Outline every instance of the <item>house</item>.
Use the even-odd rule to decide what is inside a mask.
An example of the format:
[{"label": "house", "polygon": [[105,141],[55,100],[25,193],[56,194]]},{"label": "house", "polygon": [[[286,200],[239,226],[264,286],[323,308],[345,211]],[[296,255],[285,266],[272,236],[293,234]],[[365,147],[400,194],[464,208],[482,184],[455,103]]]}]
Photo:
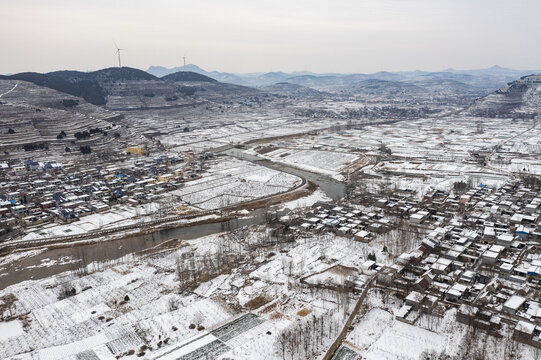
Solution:
[{"label": "house", "polygon": [[496,241],[497,244],[505,246],[507,248],[509,248],[511,245],[513,241],[514,237],[512,234],[501,234],[497,236]]},{"label": "house", "polygon": [[303,223],[300,226],[302,229],[307,230],[311,229],[315,226],[311,223],[307,222]]},{"label": "house", "polygon": [[67,222],[70,222],[78,218],[76,213],[74,209],[70,208],[64,208],[59,210],[57,214],[60,219]]},{"label": "house", "polygon": [[489,242],[493,242],[496,238],[496,233],[494,227],[485,226],[483,232],[483,236],[485,240]]},{"label": "house", "polygon": [[369,240],[370,233],[368,231],[362,230],[360,231],[359,231],[354,235],[354,239],[358,241],[364,242]]},{"label": "house", "polygon": [[462,284],[456,283],[446,292],[445,296],[446,300],[451,301],[457,301],[465,294],[466,294],[468,287]]},{"label": "house", "polygon": [[415,309],[420,307],[427,296],[423,294],[416,291],[412,291],[405,299],[405,303]]},{"label": "house", "polygon": [[412,221],[414,223],[420,223],[426,219],[429,215],[429,212],[427,211],[422,211],[422,210],[415,213],[410,216],[410,221]]},{"label": "house", "polygon": [[26,215],[27,214],[27,210],[26,206],[22,205],[17,205],[10,208],[13,215],[18,216]]},{"label": "house", "polygon": [[56,205],[57,204],[53,201],[45,201],[41,203],[40,202],[40,206],[42,210],[43,210],[55,207]]},{"label": "house", "polygon": [[503,305],[502,311],[515,315],[519,310],[523,309],[526,299],[523,297],[516,295],[512,295]]},{"label": "house", "polygon": [[537,311],[535,318],[537,324],[541,324],[541,309],[540,307]]},{"label": "house", "polygon": [[452,262],[452,260],[441,257],[437,259],[437,261],[432,264],[431,269],[435,271],[437,273],[447,273],[450,271],[450,267]]},{"label": "house", "polygon": [[368,260],[361,264],[361,268],[363,272],[368,272],[376,269],[376,262],[372,260]]},{"label": "house", "polygon": [[337,229],[337,233],[342,236],[349,235],[353,232],[353,229],[350,227],[346,226],[342,226]]},{"label": "house", "polygon": [[126,150],[127,152],[128,153],[134,155],[142,155],[143,153],[143,149],[139,146],[128,146]]},{"label": "house", "polygon": [[464,271],[460,278],[460,281],[467,283],[472,283],[475,279],[476,273],[470,270],[466,270],[468,271]]},{"label": "house", "polygon": [[97,212],[101,212],[106,210],[110,207],[108,205],[102,202],[98,201],[94,201],[90,203],[90,205],[91,209]]},{"label": "house", "polygon": [[471,199],[472,198],[468,195],[462,195],[459,200],[460,204],[464,204],[468,203]]},{"label": "house", "polygon": [[158,176],[158,180],[164,182],[168,182],[172,181],[175,177],[175,175],[171,173],[167,173],[169,174],[160,175]]},{"label": "house", "polygon": [[529,343],[531,341],[535,331],[536,325],[525,321],[520,320],[522,321],[518,321],[513,332],[512,338],[515,340],[523,342],[527,342]]},{"label": "house", "polygon": [[327,219],[325,222],[325,226],[332,227],[337,227],[340,223],[341,221],[337,218],[333,218],[335,219]]}]

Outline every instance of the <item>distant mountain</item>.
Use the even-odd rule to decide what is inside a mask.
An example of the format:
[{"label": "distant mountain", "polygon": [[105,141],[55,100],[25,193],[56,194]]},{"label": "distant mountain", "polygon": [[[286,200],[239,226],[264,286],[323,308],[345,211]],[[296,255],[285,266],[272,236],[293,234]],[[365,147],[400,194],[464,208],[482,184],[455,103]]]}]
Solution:
[{"label": "distant mountain", "polygon": [[321,98],[331,95],[328,93],[322,92],[305,86],[286,82],[280,82],[275,84],[262,87],[260,88],[266,92],[282,96],[294,97],[305,98],[309,97],[312,98]]},{"label": "distant mountain", "polygon": [[437,92],[440,93],[445,92],[450,94],[452,93],[456,95],[459,94],[468,94],[472,93],[477,95],[482,94],[484,89],[481,89],[463,82],[457,80],[445,78],[438,78],[426,77],[422,77],[404,81],[405,83],[409,83],[421,88],[425,91]]},{"label": "distant mountain", "polygon": [[92,104],[103,106],[109,109],[118,110],[179,106],[192,101],[184,99],[191,94],[184,93],[168,82],[141,70],[127,67],[119,68],[115,67],[92,72],[60,71],[43,74],[37,73],[22,73],[9,76],[0,77],[5,79],[26,81],[53,89],[75,96],[80,97]]},{"label": "distant mountain", "polygon": [[492,67],[484,69],[460,70],[456,70],[451,68],[443,71],[448,72],[459,74],[484,75],[497,76],[505,76],[517,78],[525,75],[535,73],[540,71],[536,70],[517,70],[503,67],[496,65],[492,66]]},{"label": "distant mountain", "polygon": [[163,77],[167,75],[179,72],[192,72],[202,74],[206,76],[207,72],[197,66],[192,64],[189,64],[185,66],[176,67],[172,68],[168,68],[161,66],[152,66],[148,68],[146,72],[158,77]]},{"label": "distant mountain", "polygon": [[180,72],[173,73],[162,77],[163,80],[176,82],[174,81],[195,82],[217,82],[216,80],[207,76],[191,71],[178,71]]},{"label": "distant mountain", "polygon": [[147,72],[155,76],[159,77],[163,77],[174,73],[183,72],[192,72],[207,76],[218,81],[223,82],[242,85],[248,85],[248,82],[244,81],[242,77],[234,74],[217,72],[217,71],[208,72],[193,64],[188,64],[185,66],[171,68],[167,68],[160,66],[152,66],[147,69]]},{"label": "distant mountain", "polygon": [[524,76],[517,80],[511,82],[494,92],[474,102],[466,111],[466,112],[476,116],[499,117],[518,117],[531,118],[541,114],[541,75],[532,75],[528,76]]},{"label": "distant mountain", "polygon": [[362,81],[370,79],[370,76],[363,74],[354,74],[350,75],[306,75],[290,77],[286,79],[287,82],[305,86],[321,91],[336,92],[336,93],[343,92],[348,92],[352,86]]},{"label": "distant mountain", "polygon": [[191,71],[208,76],[221,82],[258,87],[262,87],[284,82],[306,86],[321,91],[328,91],[340,93],[348,93],[351,86],[356,86],[358,82],[371,79],[390,81],[407,81],[411,80],[422,81],[429,79],[456,81],[466,84],[485,94],[499,88],[505,84],[522,76],[537,73],[536,71],[516,70],[495,66],[487,69],[465,70],[446,69],[440,72],[411,71],[397,72],[388,72],[384,71],[371,74],[340,74],[336,73],[318,74],[307,71],[300,71],[291,73],[277,72],[241,74],[224,73],[215,71],[208,72],[193,64],[189,64],[184,67],[178,67],[170,69],[158,66],[152,66],[147,71],[153,75],[160,76],[179,71]]},{"label": "distant mountain", "polygon": [[249,87],[233,84],[220,82],[207,76],[193,72],[181,71],[161,77],[162,79],[174,85],[178,91],[191,94],[197,97],[213,101],[228,102],[233,100],[240,101],[248,100],[252,97],[264,95],[262,91]]},{"label": "distant mountain", "polygon": [[410,94],[423,92],[422,88],[416,85],[404,82],[387,80],[373,79],[369,79],[360,82],[352,86],[355,92],[361,92],[367,95],[376,95],[380,96],[386,94],[387,96],[392,95],[398,95],[402,93],[408,93]]}]

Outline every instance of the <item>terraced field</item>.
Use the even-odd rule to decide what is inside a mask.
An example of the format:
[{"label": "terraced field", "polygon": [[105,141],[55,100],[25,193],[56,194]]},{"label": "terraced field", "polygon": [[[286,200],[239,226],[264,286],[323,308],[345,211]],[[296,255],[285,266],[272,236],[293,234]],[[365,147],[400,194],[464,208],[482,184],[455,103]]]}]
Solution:
[{"label": "terraced field", "polygon": [[[23,145],[45,143],[51,151],[63,152],[66,146],[76,149],[84,145],[90,145],[94,150],[101,149],[114,149],[117,142],[114,133],[125,133],[117,123],[123,117],[119,114],[88,103],[79,98],[27,82],[11,80],[0,80],[0,94],[4,94],[0,100],[0,131],[2,138],[0,145],[0,150],[11,152],[20,152],[24,155],[31,156],[32,152],[25,153],[22,149]],[[96,133],[85,139],[77,140],[73,134],[86,131],[97,128],[107,131],[107,137],[102,133]],[[57,138],[62,131],[67,135],[61,139]]]}]

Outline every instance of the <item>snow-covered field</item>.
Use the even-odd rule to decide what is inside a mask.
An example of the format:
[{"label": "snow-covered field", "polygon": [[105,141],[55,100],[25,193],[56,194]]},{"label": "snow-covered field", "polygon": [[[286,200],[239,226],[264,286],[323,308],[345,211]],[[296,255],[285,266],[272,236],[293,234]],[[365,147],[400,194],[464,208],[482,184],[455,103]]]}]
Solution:
[{"label": "snow-covered field", "polygon": [[190,205],[205,210],[215,209],[248,201],[286,191],[301,184],[302,180],[296,176],[263,167],[249,162],[228,157],[223,157],[217,159],[202,178],[188,182],[181,188],[170,193],[178,197]]},{"label": "snow-covered field", "polygon": [[236,118],[234,124],[230,122],[222,126],[196,129],[192,131],[184,133],[182,132],[161,136],[161,142],[170,146],[175,146],[174,150],[196,150],[198,151],[207,150],[230,144],[243,143],[248,141],[262,138],[277,137],[306,132],[329,127],[341,122],[340,121],[318,120],[305,121],[293,118],[288,115],[277,115],[268,117],[254,114],[246,119]]},{"label": "snow-covered field", "polygon": [[[329,327],[320,343],[312,349],[321,354],[334,338],[340,321],[337,317],[332,326],[326,323],[335,318],[328,313],[341,314],[353,305],[353,299],[339,300],[340,296],[332,291],[306,287],[296,281],[300,276],[321,271],[335,265],[359,267],[371,245],[329,235],[315,236],[300,239],[295,243],[270,242],[266,230],[255,231],[246,229],[235,235],[219,234],[182,242],[178,248],[139,258],[129,258],[101,271],[66,273],[46,279],[19,283],[0,291],[2,301],[14,295],[14,302],[3,314],[10,322],[0,322],[0,329],[10,329],[10,335],[0,338],[0,358],[71,359],[77,358],[108,359],[123,354],[125,358],[136,358],[137,354],[145,353],[144,357],[168,359],[167,354],[216,354],[216,358],[253,359],[264,352],[266,359],[282,359],[276,343],[279,332],[297,323],[321,317]],[[201,266],[207,269],[216,268],[217,273],[198,283],[193,292],[183,290],[179,269],[199,271]],[[222,268],[224,256],[237,259],[232,267]],[[267,305],[250,305],[251,301],[260,297],[266,298]],[[97,269],[92,263],[87,269]]]},{"label": "snow-covered field", "polygon": [[303,150],[280,149],[264,154],[264,157],[274,161],[294,166],[309,171],[328,175],[338,180],[343,180],[343,176],[339,173],[345,166],[358,158],[358,154],[352,154],[344,152],[340,152],[319,150]]},{"label": "snow-covered field", "polygon": [[147,203],[135,207],[127,205],[116,205],[104,212],[92,214],[81,218],[80,220],[69,224],[60,225],[52,223],[42,226],[37,229],[29,229],[29,233],[23,237],[23,240],[29,240],[61,236],[68,236],[87,233],[87,232],[134,224],[142,218],[140,217],[154,213],[159,209],[160,203]]}]

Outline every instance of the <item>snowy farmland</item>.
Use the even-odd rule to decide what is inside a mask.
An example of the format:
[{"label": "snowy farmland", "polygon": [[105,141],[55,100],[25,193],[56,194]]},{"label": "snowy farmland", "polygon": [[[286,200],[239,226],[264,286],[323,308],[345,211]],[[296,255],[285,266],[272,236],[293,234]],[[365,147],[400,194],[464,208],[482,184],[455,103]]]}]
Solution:
[{"label": "snowy farmland", "polygon": [[343,180],[343,176],[339,173],[346,165],[358,159],[358,155],[345,152],[308,150],[284,149],[280,149],[268,153],[263,156],[273,161],[290,165],[309,171],[328,175],[338,180]]},{"label": "snowy farmland", "polygon": [[[538,160],[541,143],[541,127],[533,127],[534,123],[530,121],[514,121],[510,119],[485,119],[461,117],[455,117],[437,120],[425,119],[398,122],[391,124],[367,125],[359,129],[322,132],[316,135],[273,141],[270,148],[260,155],[274,161],[335,177],[343,180],[346,169],[351,167],[347,173],[358,171],[367,174],[363,179],[364,186],[376,192],[391,181],[393,188],[415,191],[420,196],[430,189],[449,190],[455,182],[463,181],[475,184],[481,183],[496,186],[503,184],[509,177],[509,171],[536,174],[541,171]],[[490,154],[485,165],[475,160],[471,153],[484,152]],[[377,156],[383,159],[376,163]]]},{"label": "snowy farmland", "polygon": [[[72,359],[77,358],[108,359],[120,356],[126,359],[141,356],[158,359],[180,358],[185,359],[205,359],[206,355],[214,354],[216,358],[252,359],[263,351],[269,359],[282,359],[276,337],[283,330],[296,324],[310,325],[322,320],[326,328],[317,344],[311,344],[310,353],[321,354],[335,337],[342,316],[354,303],[350,297],[310,285],[300,285],[294,280],[305,274],[314,274],[336,266],[357,267],[369,251],[373,251],[371,245],[329,235],[306,238],[294,243],[283,243],[269,239],[267,230],[241,229],[240,233],[215,235],[178,243],[178,247],[142,257],[128,258],[104,267],[89,265],[86,271],[82,269],[41,280],[22,282],[0,291],[3,315],[7,322],[0,322],[0,329],[10,329],[10,335],[0,337],[0,357],[15,359]],[[209,271],[187,290],[184,281],[202,265]],[[336,274],[337,281],[344,280]]]},{"label": "snowy farmland", "polygon": [[295,176],[270,169],[238,159],[226,157],[217,159],[214,163],[210,165],[210,169],[199,179],[188,182],[180,189],[174,191],[170,194],[177,197],[191,206],[205,210],[211,210],[232,205],[283,192],[301,184],[302,180]]}]

